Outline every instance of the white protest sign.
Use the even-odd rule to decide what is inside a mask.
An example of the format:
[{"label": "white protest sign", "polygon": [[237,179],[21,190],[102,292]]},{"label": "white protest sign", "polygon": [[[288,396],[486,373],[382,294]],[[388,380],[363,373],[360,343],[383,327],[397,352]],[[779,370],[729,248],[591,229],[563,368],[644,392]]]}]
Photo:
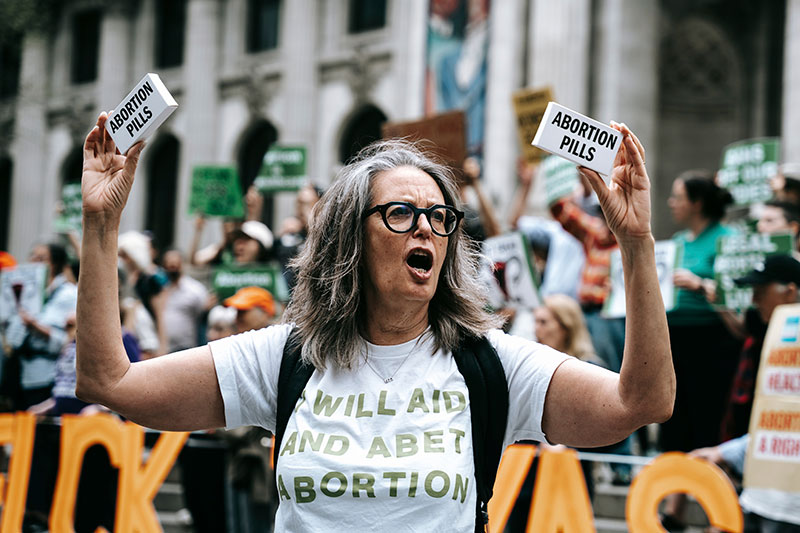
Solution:
[{"label": "white protest sign", "polygon": [[[673,275],[675,270],[677,258],[677,247],[674,241],[656,241],[655,246],[655,254],[657,273],[661,293],[665,308],[668,312],[674,306],[674,297],[675,291],[673,281]],[[602,315],[609,318],[617,318],[626,316],[625,291],[621,254],[619,250],[615,250],[610,256],[610,272],[611,290],[603,306]]]},{"label": "white protest sign", "polygon": [[148,137],[174,112],[178,105],[157,74],[148,73],[118,105],[109,115],[105,126],[120,152],[124,155],[133,144]]},{"label": "white protest sign", "polygon": [[3,269],[0,275],[0,324],[5,324],[17,313],[20,308],[34,315],[40,312],[43,304],[45,285],[47,274],[47,265],[41,263],[20,264],[12,268]]},{"label": "white protest sign", "polygon": [[528,244],[522,234],[516,232],[495,237],[487,238],[483,243],[483,252],[491,262],[493,286],[495,292],[499,289],[505,304],[534,308],[542,304],[535,280],[534,267],[530,259]]},{"label": "white protest sign", "polygon": [[531,144],[539,148],[593,170],[604,176],[609,176],[613,169],[614,160],[622,142],[622,134],[613,128],[553,102],[549,102],[535,136]]}]

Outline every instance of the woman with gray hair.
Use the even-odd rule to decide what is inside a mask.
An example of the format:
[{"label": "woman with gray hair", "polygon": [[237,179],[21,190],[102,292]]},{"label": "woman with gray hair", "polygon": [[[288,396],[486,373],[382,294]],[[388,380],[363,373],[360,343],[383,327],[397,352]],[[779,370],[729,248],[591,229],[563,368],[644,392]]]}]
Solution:
[{"label": "woman with gray hair", "polygon": [[641,144],[624,125],[614,125],[624,136],[609,187],[595,172],[583,170],[594,187],[622,250],[629,313],[625,357],[620,375],[598,368],[536,343],[502,334],[497,319],[485,311],[475,252],[459,227],[461,215],[451,173],[405,142],[386,142],[369,148],[343,171],[315,208],[308,243],[296,261],[298,281],[284,324],[232,337],[150,361],[130,365],[120,343],[114,295],[116,243],[120,215],[130,190],[142,145],[138,144],[120,156],[105,128],[105,112],[85,141],[83,185],[84,239],[78,313],[78,395],[106,405],[140,424],[168,431],[258,425],[279,433],[279,385],[287,342],[291,335],[312,372],[286,422],[276,475],[280,505],[276,519],[276,531],[325,531],[338,527],[361,531],[471,531],[483,528],[475,516],[481,485],[476,482],[477,444],[484,436],[472,434],[471,414],[484,409],[454,360],[469,339],[483,339],[502,365],[509,404],[502,442],[530,439],[585,447],[616,443],[640,426],[670,417],[675,388],[664,309],[659,293],[650,223],[649,183]]}]

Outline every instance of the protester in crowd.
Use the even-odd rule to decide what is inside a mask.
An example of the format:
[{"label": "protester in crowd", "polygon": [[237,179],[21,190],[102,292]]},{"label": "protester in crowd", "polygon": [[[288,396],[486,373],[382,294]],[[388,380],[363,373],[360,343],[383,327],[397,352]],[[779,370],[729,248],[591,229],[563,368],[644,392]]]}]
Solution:
[{"label": "protester in crowd", "polygon": [[756,227],[758,232],[763,233],[767,233],[790,232],[794,237],[794,248],[795,256],[800,250],[800,205],[790,202],[772,199],[765,203],[761,210]]},{"label": "protester in crowd", "polygon": [[59,244],[51,243],[36,245],[32,250],[28,261],[34,263],[45,263],[48,267],[44,303],[40,312],[33,315],[20,306],[6,329],[6,342],[12,347],[12,356],[5,361],[3,373],[3,383],[4,394],[11,398],[13,410],[24,410],[50,397],[56,372],[56,359],[67,339],[66,326],[67,318],[76,311],[77,287],[68,281],[65,274],[68,261],[66,250]]},{"label": "protester in crowd", "polygon": [[569,196],[555,202],[550,206],[551,216],[561,224],[563,228],[579,241],[583,247],[585,259],[578,290],[578,299],[584,314],[597,353],[604,362],[607,368],[618,373],[621,367],[625,340],[625,318],[606,318],[601,313],[602,307],[610,291],[610,261],[611,253],[619,248],[615,236],[607,224],[599,205],[584,204],[591,212],[581,207],[573,196]]},{"label": "protester in crowd", "polygon": [[236,323],[237,310],[233,308],[225,307],[218,305],[210,309],[207,319],[207,330],[206,334],[208,343],[226,337],[236,333]]},{"label": "protester in crowd", "polygon": [[[471,418],[483,405],[468,406],[469,394],[451,353],[469,339],[494,351],[506,377],[509,407],[504,443],[530,438],[577,446],[597,446],[617,442],[642,425],[669,417],[675,385],[668,348],[666,317],[659,291],[650,221],[650,193],[642,146],[625,125],[612,124],[623,136],[609,188],[594,171],[582,170],[594,187],[621,248],[629,308],[626,352],[620,375],[532,342],[514,338],[495,330],[498,320],[486,312],[474,251],[459,228],[458,193],[446,168],[431,161],[407,142],[389,141],[372,145],[342,171],[316,209],[306,246],[296,260],[298,281],[284,319],[289,323],[223,339],[206,346],[135,364],[128,363],[118,338],[114,292],[116,231],[143,145],[135,144],[125,156],[117,154],[102,113],[86,140],[83,182],[84,238],[78,314],[78,396],[101,402],[138,423],[162,429],[195,429],[252,424],[276,430],[277,382],[285,345],[290,333],[313,375],[305,386],[307,402],[290,403],[286,447],[277,465],[278,489],[283,499],[276,518],[277,530],[383,530],[387,521],[401,518],[408,529],[475,531],[479,506],[476,483],[463,485],[463,495],[455,498],[392,498],[383,470],[469,472],[476,472],[471,439],[442,440],[443,453],[417,453],[397,460],[395,438],[365,459],[374,436],[402,434],[449,429],[467,433]],[[339,472],[348,484],[356,475],[356,496],[337,500],[342,512],[331,512],[331,497],[314,489],[314,498],[305,499],[304,481],[320,482],[325,472]],[[305,453],[294,453],[300,428],[309,428],[310,435],[345,435],[350,445],[339,454],[314,453],[308,443]],[[318,394],[338,399],[339,410],[348,394],[359,397],[359,416],[316,416],[311,402]],[[451,409],[399,407],[413,394],[422,402],[445,390]],[[360,485],[364,474],[388,490],[370,490]],[[385,398],[386,415],[375,410],[380,395]],[[464,399],[462,408],[452,408],[456,397]]]},{"label": "protester in crowd", "polygon": [[232,252],[234,261],[233,264],[241,265],[251,263],[264,263],[270,259],[274,240],[272,233],[266,225],[261,222],[253,220],[250,220],[243,223],[240,228],[234,231]]},{"label": "protester in crowd", "polygon": [[585,261],[584,250],[580,242],[563,228],[559,222],[551,219],[523,215],[529,195],[534,183],[537,167],[520,159],[518,166],[518,172],[520,187],[514,198],[511,211],[510,227],[524,234],[533,248],[537,260],[544,259],[543,268],[537,263],[537,268],[543,273],[538,293],[544,297],[554,294],[565,294],[577,299],[579,284]]},{"label": "protester in crowd", "polygon": [[[800,533],[800,492],[749,487],[745,487],[738,498],[744,517],[744,533]],[[691,452],[693,456],[699,457],[726,468],[740,479],[743,474],[746,454],[749,441],[749,433],[716,446],[698,449]]]},{"label": "protester in crowd", "polygon": [[152,260],[151,242],[149,238],[141,232],[129,231],[119,235],[119,256],[125,272],[128,285],[137,299],[150,316],[155,327],[158,338],[158,348],[155,355],[161,355],[167,352],[167,337],[166,326],[164,322],[164,308],[166,301],[166,294],[163,289],[166,284],[166,278],[160,274]]},{"label": "protester in crowd", "polygon": [[[464,161],[462,171],[460,175],[462,179],[458,181],[460,197],[464,211],[463,226],[466,233],[477,242],[481,242],[487,238],[499,235],[502,231],[493,206],[483,189],[481,182],[481,166],[477,158],[469,157]],[[475,210],[467,201],[467,191],[471,187],[477,199],[479,208]]]},{"label": "protester in crowd", "polygon": [[[719,444],[719,430],[737,361],[741,343],[729,330],[720,316],[707,301],[706,285],[713,282],[713,268],[717,238],[732,234],[732,230],[721,223],[727,206],[732,202],[731,194],[716,184],[711,173],[703,171],[688,171],[677,177],[673,184],[669,204],[674,221],[685,229],[675,234],[672,239],[682,248],[680,263],[674,274],[674,283],[677,290],[674,307],[668,314],[672,354],[678,385],[673,416],[660,427],[659,446],[664,451],[688,451],[697,448]],[[663,524],[667,529],[683,527],[685,496],[674,494],[667,497]]]},{"label": "protester in crowd", "polygon": [[735,280],[737,285],[752,286],[753,290],[752,302],[753,307],[746,311],[745,325],[748,336],[744,342],[728,399],[721,430],[721,441],[727,441],[743,435],[748,431],[762,349],[769,322],[774,310],[778,305],[796,303],[800,294],[800,262],[790,255],[773,255],[767,257],[763,264],[743,277]]},{"label": "protester in crowd", "polygon": [[322,189],[312,184],[306,184],[298,191],[296,199],[296,210],[295,215],[288,217],[282,223],[278,238],[275,243],[275,254],[281,266],[282,274],[289,289],[294,287],[296,272],[289,267],[289,263],[299,252],[306,241],[313,208],[321,197],[323,193]]},{"label": "protester in crowd", "polygon": [[789,202],[794,204],[800,206],[800,163],[789,162],[779,166],[777,175],[773,177],[770,183],[775,199],[779,201]]},{"label": "protester in crowd", "polygon": [[276,303],[271,293],[265,289],[258,287],[246,287],[239,290],[232,296],[223,301],[224,305],[236,309],[237,313],[235,322],[238,333],[264,328],[276,322],[277,314]]},{"label": "protester in crowd", "polygon": [[200,321],[207,308],[209,299],[208,292],[203,284],[191,277],[183,273],[183,259],[179,250],[171,249],[163,254],[163,267],[169,280],[165,287],[164,322],[166,331],[168,351],[173,352],[199,345],[199,329]]},{"label": "protester in crowd", "polygon": [[190,247],[189,256],[191,264],[195,266],[217,265],[220,264],[228,265],[234,262],[232,250],[234,233],[241,225],[242,221],[234,218],[228,218],[222,221],[222,238],[221,242],[211,244],[201,249],[199,247],[201,236],[207,219],[202,215],[198,215],[195,219],[194,232]]}]

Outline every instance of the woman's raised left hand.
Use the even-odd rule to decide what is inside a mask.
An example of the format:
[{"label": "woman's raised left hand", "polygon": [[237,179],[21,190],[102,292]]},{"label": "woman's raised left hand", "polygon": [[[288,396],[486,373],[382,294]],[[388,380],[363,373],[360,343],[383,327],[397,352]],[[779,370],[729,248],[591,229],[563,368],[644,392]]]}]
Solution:
[{"label": "woman's raised left hand", "polygon": [[651,215],[650,182],[645,166],[645,150],[638,139],[625,124],[611,123],[611,127],[623,133],[622,143],[615,159],[613,169],[607,185],[597,172],[584,167],[579,167],[579,171],[589,182],[597,195],[608,225],[620,244],[630,241],[652,238],[650,221]]}]

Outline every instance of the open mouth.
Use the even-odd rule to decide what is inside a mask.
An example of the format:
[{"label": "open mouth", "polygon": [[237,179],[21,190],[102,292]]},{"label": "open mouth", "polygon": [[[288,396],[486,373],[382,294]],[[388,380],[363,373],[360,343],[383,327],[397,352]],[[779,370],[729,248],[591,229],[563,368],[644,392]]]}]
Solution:
[{"label": "open mouth", "polygon": [[430,271],[433,265],[433,257],[431,252],[422,249],[418,249],[411,252],[405,261],[411,268],[421,272],[426,272]]}]

